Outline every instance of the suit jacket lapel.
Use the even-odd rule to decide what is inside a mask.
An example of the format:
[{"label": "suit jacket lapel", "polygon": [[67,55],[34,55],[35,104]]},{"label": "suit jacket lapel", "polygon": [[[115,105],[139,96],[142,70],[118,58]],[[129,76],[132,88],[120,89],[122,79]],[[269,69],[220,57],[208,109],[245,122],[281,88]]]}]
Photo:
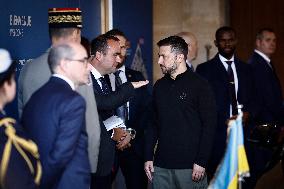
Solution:
[{"label": "suit jacket lapel", "polygon": [[220,59],[218,53],[214,58],[214,63],[217,65],[213,66],[216,68],[217,72],[216,71],[217,75],[221,75],[223,77],[221,77],[224,82],[227,82],[228,81],[228,77],[227,72]]},{"label": "suit jacket lapel", "polygon": [[127,81],[131,82],[134,80],[132,79],[133,77],[128,68],[125,68],[125,73],[127,80]]},{"label": "suit jacket lapel", "polygon": [[102,92],[101,88],[94,76],[91,74],[92,81],[93,85],[94,93],[101,94]]}]

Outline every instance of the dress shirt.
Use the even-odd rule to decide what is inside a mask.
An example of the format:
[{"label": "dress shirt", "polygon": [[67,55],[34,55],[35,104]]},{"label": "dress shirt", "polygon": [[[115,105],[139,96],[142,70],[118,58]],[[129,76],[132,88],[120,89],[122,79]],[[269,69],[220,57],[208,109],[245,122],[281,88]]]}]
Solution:
[{"label": "dress shirt", "polygon": [[191,61],[190,63],[187,59],[186,62],[186,63],[193,72],[194,70],[193,65],[191,63]]},{"label": "dress shirt", "polygon": [[[127,80],[127,79],[125,71],[125,65],[124,65],[118,69],[117,68],[117,72],[119,69],[121,72],[120,71],[119,76],[122,82],[122,84],[128,81]],[[111,85],[112,91],[115,91],[116,90],[115,85],[115,77],[114,73],[110,73],[109,76],[110,81]],[[129,102],[128,100],[127,104],[128,116],[129,114]]]},{"label": "dress shirt", "polygon": [[101,88],[102,88],[102,85],[99,79],[100,77],[104,77],[95,69],[97,68],[94,68],[91,64],[92,70],[91,68],[91,73],[97,81]]},{"label": "dress shirt", "polygon": [[62,75],[58,74],[54,74],[51,76],[59,78],[65,81],[69,84],[73,91],[75,90],[75,84],[68,78]]},{"label": "dress shirt", "polygon": [[[125,67],[124,65],[118,69],[117,68],[117,72],[118,70],[122,71],[119,73],[119,76],[122,82],[123,83],[127,82],[127,80],[125,72]],[[109,78],[110,80],[112,91],[115,91],[115,77],[114,73],[110,73],[112,74],[109,74]]]},{"label": "dress shirt", "polygon": [[[238,78],[235,65],[234,60],[234,56],[230,59],[226,59],[226,58],[219,54],[219,57],[222,63],[226,70],[226,72],[228,68],[228,64],[224,61],[232,61],[231,67],[232,67],[234,78],[235,87],[235,91],[236,95],[237,103],[239,106],[238,100],[238,96],[237,98],[238,92]],[[232,107],[230,104],[230,116],[232,116]]]}]

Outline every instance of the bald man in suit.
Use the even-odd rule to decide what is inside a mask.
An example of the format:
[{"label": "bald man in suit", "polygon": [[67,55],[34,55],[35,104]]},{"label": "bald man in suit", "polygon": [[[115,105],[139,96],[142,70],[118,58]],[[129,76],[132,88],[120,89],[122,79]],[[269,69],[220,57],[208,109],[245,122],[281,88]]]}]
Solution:
[{"label": "bald man in suit", "polygon": [[193,33],[189,32],[181,32],[176,35],[182,37],[186,42],[188,45],[188,53],[186,62],[190,69],[191,67],[192,71],[194,71],[193,64],[192,66],[192,61],[193,61],[197,58],[198,54],[198,42],[196,37]]}]

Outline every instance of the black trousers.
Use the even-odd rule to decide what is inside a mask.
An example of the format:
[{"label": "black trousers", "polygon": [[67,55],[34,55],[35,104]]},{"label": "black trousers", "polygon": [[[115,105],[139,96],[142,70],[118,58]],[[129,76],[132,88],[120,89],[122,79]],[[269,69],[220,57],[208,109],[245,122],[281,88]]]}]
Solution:
[{"label": "black trousers", "polygon": [[143,158],[139,156],[131,149],[127,149],[123,151],[117,151],[116,156],[116,163],[115,170],[113,173],[113,177],[114,179],[117,172],[119,166],[125,179],[125,182],[127,189],[147,189],[148,180],[146,174],[144,170],[144,162]]},{"label": "black trousers", "polygon": [[111,181],[111,174],[104,176],[100,176],[96,174],[91,174],[91,184],[90,189],[111,189],[112,182]]}]

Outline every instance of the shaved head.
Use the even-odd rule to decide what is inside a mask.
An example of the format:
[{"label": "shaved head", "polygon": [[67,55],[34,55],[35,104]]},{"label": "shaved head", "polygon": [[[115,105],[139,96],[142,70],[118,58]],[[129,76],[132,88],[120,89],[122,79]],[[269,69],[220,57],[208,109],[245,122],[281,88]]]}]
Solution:
[{"label": "shaved head", "polygon": [[197,58],[198,50],[198,46],[197,39],[193,33],[189,32],[181,32],[176,35],[179,36],[183,38],[186,42],[188,45],[188,51],[187,60],[190,62],[196,59]]}]

